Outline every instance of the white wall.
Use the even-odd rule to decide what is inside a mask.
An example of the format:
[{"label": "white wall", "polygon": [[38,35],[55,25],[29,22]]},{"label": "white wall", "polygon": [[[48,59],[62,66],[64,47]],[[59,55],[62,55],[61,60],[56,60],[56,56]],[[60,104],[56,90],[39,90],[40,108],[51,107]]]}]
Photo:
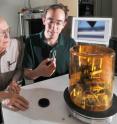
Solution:
[{"label": "white wall", "polygon": [[[17,32],[18,18],[18,12],[23,8],[28,6],[28,0],[0,0],[0,16],[4,16],[7,20],[10,25],[12,34],[13,36],[17,36]],[[113,33],[116,37],[117,35],[117,14],[116,10],[117,0],[112,0],[112,11],[113,23]],[[34,7],[46,5],[53,4],[51,3],[56,3],[57,0],[30,0],[31,2],[32,7]],[[111,11],[108,11],[108,7],[111,6],[110,4],[107,4],[110,6],[106,6],[108,5],[106,4],[105,5],[103,4],[106,8],[105,11],[102,12],[105,12],[102,14],[106,15],[104,14],[105,13],[108,13],[110,16]],[[105,1],[105,3],[109,1],[111,1],[111,0],[102,0],[103,2]]]},{"label": "white wall", "polygon": [[16,35],[17,34],[17,30],[18,18],[18,11],[22,10],[20,9],[24,7],[24,3],[26,3],[22,0],[16,0],[18,1],[14,0],[0,0],[0,16],[1,16],[5,17],[9,24],[10,24],[12,35]]},{"label": "white wall", "polygon": [[[17,36],[18,34],[17,35],[18,20],[18,12],[23,8],[28,6],[28,0],[0,0],[0,16],[1,16],[5,17],[8,22],[9,23],[11,28],[11,32],[12,36]],[[56,2],[56,0],[30,0],[32,5],[33,6],[48,5]]]},{"label": "white wall", "polygon": [[67,6],[68,6],[69,12],[69,14],[68,12],[69,16],[78,16],[78,6],[79,0],[57,0],[58,3],[61,3]]},{"label": "white wall", "polygon": [[32,7],[44,6],[51,5],[51,4],[56,3],[57,0],[30,0],[31,6]]}]

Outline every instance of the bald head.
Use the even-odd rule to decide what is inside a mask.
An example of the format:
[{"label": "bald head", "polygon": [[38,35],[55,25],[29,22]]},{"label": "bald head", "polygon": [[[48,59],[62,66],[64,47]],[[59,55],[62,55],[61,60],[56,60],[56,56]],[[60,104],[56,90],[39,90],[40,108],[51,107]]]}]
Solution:
[{"label": "bald head", "polygon": [[1,17],[0,15],[0,30],[4,30],[9,28],[9,26],[7,22],[4,17]]},{"label": "bald head", "polygon": [[10,40],[9,33],[9,26],[5,19],[6,18],[4,18],[0,16],[0,53],[4,51],[5,51],[5,50],[9,45]]},{"label": "bald head", "polygon": [[1,16],[0,17],[0,22],[5,20],[5,18]]}]

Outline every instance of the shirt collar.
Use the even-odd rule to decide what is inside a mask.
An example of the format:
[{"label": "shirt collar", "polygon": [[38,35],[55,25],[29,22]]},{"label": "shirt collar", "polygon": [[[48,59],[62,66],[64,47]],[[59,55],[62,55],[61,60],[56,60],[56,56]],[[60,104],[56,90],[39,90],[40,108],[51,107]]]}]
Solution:
[{"label": "shirt collar", "polygon": [[0,58],[5,54],[6,54],[7,51],[6,50],[4,51],[0,54]]},{"label": "shirt collar", "polygon": [[[53,47],[58,46],[56,47],[63,46],[64,46],[64,41],[63,43],[64,39],[63,41],[63,35],[61,33],[58,38],[58,41],[56,45],[52,46]],[[40,34],[41,41],[43,45],[50,46],[45,42],[44,29]]]},{"label": "shirt collar", "polygon": [[6,54],[8,52],[12,42],[11,43],[11,38],[8,45],[8,47],[6,49]]},{"label": "shirt collar", "polygon": [[5,54],[9,52],[10,51],[8,51],[11,44],[11,41],[10,41],[8,46],[4,52],[0,54],[0,58],[1,57]]}]

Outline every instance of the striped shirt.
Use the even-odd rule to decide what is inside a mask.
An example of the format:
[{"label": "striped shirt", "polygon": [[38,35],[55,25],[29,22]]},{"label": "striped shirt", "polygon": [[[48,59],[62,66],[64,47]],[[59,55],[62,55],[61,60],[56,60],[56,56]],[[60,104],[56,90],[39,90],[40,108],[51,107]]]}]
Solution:
[{"label": "striped shirt", "polygon": [[14,80],[18,81],[21,76],[22,70],[22,55],[23,57],[22,51],[23,51],[22,49],[19,41],[15,39],[11,39],[10,42],[9,46],[6,50],[4,54],[0,56],[0,90],[3,90],[9,85],[10,81]]}]

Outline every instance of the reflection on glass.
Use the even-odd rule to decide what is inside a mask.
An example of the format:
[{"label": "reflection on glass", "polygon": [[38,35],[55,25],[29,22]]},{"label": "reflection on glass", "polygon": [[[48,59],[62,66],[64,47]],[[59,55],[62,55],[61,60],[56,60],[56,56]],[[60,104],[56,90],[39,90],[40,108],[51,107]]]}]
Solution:
[{"label": "reflection on glass", "polygon": [[71,48],[70,53],[70,71],[69,75],[70,85],[69,90],[71,99],[75,104],[83,109],[91,111],[104,111],[108,109],[111,105],[112,104],[113,90],[113,80],[114,76],[113,75],[115,58],[115,54],[113,50],[112,49],[97,45],[81,45]]}]

